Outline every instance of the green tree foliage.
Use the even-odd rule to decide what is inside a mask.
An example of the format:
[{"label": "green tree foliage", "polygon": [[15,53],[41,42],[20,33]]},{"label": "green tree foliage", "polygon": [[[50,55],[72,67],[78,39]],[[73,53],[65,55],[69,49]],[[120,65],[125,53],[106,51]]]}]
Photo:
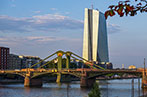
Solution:
[{"label": "green tree foliage", "polygon": [[119,1],[117,5],[110,5],[108,8],[110,9],[106,11],[105,14],[105,16],[106,20],[108,16],[112,16],[111,17],[115,15],[116,13],[121,17],[125,16],[124,15],[128,16],[128,15],[132,16],[137,15],[137,12],[142,12],[140,13],[147,12],[147,0],[126,0],[124,1]]},{"label": "green tree foliage", "polygon": [[88,96],[91,97],[102,97],[99,95],[101,95],[98,83],[95,83],[92,89],[89,93]]}]

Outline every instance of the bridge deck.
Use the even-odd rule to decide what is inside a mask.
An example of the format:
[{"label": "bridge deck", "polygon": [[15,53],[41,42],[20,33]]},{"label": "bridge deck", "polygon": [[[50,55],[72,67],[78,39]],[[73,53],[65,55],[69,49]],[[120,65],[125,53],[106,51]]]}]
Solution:
[{"label": "bridge deck", "polygon": [[66,72],[90,72],[93,73],[91,72],[96,73],[141,73],[144,71],[140,70],[118,70],[114,69],[110,70],[106,70],[92,69],[64,69],[60,70],[54,69],[23,69],[21,70],[0,70],[0,74],[7,73],[23,73],[32,72],[37,73],[42,72],[46,72],[50,73],[55,72],[61,72],[59,73]]}]

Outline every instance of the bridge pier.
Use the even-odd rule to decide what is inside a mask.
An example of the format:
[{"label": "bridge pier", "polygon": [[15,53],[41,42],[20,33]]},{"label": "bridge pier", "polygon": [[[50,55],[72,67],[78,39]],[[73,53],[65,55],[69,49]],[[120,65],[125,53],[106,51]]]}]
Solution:
[{"label": "bridge pier", "polygon": [[31,77],[32,73],[30,72],[28,72],[25,77],[24,82],[24,87],[41,87],[43,82],[42,83],[42,79],[41,78],[37,78],[33,79]]},{"label": "bridge pier", "polygon": [[32,79],[29,77],[25,77],[24,82],[24,87],[42,87],[42,79]]},{"label": "bridge pier", "polygon": [[80,86],[81,88],[85,88],[92,87],[93,86],[95,82],[95,78],[89,79],[85,77],[81,77]]},{"label": "bridge pier", "polygon": [[96,80],[96,78],[87,78],[87,75],[85,71],[85,74],[82,74],[80,82],[80,87],[83,88],[88,88],[93,86]]},{"label": "bridge pier", "polygon": [[[63,51],[59,51],[57,52],[58,60],[57,67],[59,71],[62,70],[62,57],[64,53]],[[56,82],[59,83],[61,82],[61,73],[59,73],[61,72],[57,73],[57,77]]]},{"label": "bridge pier", "polygon": [[59,83],[61,82],[61,75],[62,77],[61,73],[57,73],[57,77],[56,82]]}]

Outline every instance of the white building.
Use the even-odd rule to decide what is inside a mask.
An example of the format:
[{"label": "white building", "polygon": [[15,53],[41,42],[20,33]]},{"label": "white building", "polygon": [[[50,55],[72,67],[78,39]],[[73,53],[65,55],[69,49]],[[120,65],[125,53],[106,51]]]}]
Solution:
[{"label": "white building", "polygon": [[85,8],[85,12],[84,29],[83,46],[83,58],[84,58],[88,60],[102,62],[108,62],[109,60],[108,50],[107,33],[106,21],[103,13],[102,13],[97,10],[96,10]]}]

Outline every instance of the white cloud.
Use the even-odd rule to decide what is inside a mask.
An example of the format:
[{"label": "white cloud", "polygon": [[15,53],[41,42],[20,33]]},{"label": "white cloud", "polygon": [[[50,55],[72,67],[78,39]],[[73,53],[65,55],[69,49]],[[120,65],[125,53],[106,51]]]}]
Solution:
[{"label": "white cloud", "polygon": [[11,46],[14,45],[12,46],[16,45],[14,46],[19,45],[25,44],[23,45],[27,44],[25,45],[32,44],[42,44],[43,45],[50,42],[51,43],[65,41],[76,41],[74,42],[78,41],[82,41],[80,39],[76,39],[72,38],[71,40],[71,38],[61,37],[45,36],[34,36],[20,37],[11,37],[5,36],[7,37],[0,37],[0,45],[4,45],[3,44]]},{"label": "white cloud", "polygon": [[57,8],[50,8],[50,10],[55,11],[57,11]]},{"label": "white cloud", "polygon": [[55,22],[60,22],[65,20],[70,18],[68,18],[68,17],[55,14],[54,15],[50,14],[45,14],[47,15],[43,15],[33,16],[34,23],[39,24],[47,23],[52,22],[52,23]]},{"label": "white cloud", "polygon": [[4,37],[0,37],[0,46],[5,46],[10,48],[12,53],[21,54],[31,55],[40,56],[44,56],[42,57],[48,56],[49,52],[50,54],[52,53],[59,50],[67,51],[71,50],[69,51],[74,51],[76,53],[80,52],[81,48],[80,50],[82,43],[82,39],[74,38],[70,39],[72,38],[61,37],[47,36],[35,36],[19,37],[14,37],[8,36],[10,37],[2,36]]},{"label": "white cloud", "polygon": [[35,14],[38,14],[42,11],[37,10],[39,11],[34,11]]},{"label": "white cloud", "polygon": [[35,36],[31,37],[27,37],[25,38],[29,41],[41,42],[45,42],[54,41],[61,40],[58,38],[57,40],[55,37],[43,36]]},{"label": "white cloud", "polygon": [[65,12],[65,14],[70,14],[70,12]]},{"label": "white cloud", "polygon": [[117,33],[121,31],[121,27],[120,26],[115,24],[107,23],[108,33],[108,34]]},{"label": "white cloud", "polygon": [[[65,30],[69,30],[67,29],[74,30],[83,29],[84,22],[81,20],[79,20],[73,19],[67,16],[65,16],[58,14],[47,14],[43,15],[37,15],[30,17],[24,17],[20,18],[7,16],[5,15],[1,15],[0,18],[0,33],[7,33],[20,32],[18,33],[25,32],[51,32],[49,31],[53,32],[57,32],[60,31],[64,29]],[[114,33],[120,32],[121,30],[120,26],[115,24],[107,23],[108,32],[109,34]]]},{"label": "white cloud", "polygon": [[26,17],[20,18],[12,17],[4,15],[1,15],[0,18],[0,32],[6,33],[9,32],[37,32],[35,31],[40,32],[44,32],[55,31],[55,32],[60,30],[63,29],[82,29],[83,27],[83,22],[79,20],[76,20],[66,16],[64,16],[57,14],[47,14],[43,15],[38,15],[30,17]]}]

